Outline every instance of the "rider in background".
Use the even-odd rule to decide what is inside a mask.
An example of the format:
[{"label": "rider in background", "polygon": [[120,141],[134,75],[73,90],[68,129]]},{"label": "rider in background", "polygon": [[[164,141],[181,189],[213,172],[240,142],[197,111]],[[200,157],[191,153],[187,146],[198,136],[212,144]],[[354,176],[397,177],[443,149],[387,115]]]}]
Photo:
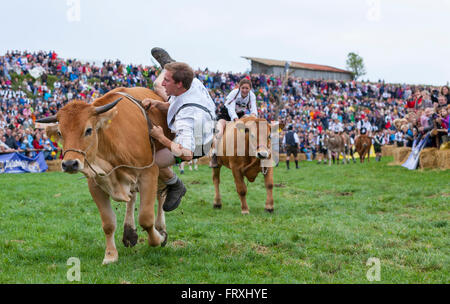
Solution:
[{"label": "rider in background", "polygon": [[[227,96],[223,106],[219,110],[217,117],[216,134],[214,138],[214,148],[215,148],[217,143],[222,137],[226,123],[230,121],[236,121],[244,116],[248,111],[250,115],[257,117],[256,96],[252,90],[252,85],[250,80],[244,77],[239,83],[239,87],[231,91]],[[216,149],[212,150],[210,166],[212,168],[218,168],[217,157]]]}]

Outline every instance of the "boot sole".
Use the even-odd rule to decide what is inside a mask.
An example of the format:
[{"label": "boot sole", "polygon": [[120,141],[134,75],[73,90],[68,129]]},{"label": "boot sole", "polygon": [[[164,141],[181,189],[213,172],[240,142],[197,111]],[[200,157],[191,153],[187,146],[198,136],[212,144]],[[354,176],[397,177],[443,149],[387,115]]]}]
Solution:
[{"label": "boot sole", "polygon": [[187,190],[185,189],[187,188],[185,188],[179,200],[171,207],[166,207],[165,203],[163,206],[163,211],[168,212],[175,210],[180,204],[181,202],[181,200],[185,194]]}]

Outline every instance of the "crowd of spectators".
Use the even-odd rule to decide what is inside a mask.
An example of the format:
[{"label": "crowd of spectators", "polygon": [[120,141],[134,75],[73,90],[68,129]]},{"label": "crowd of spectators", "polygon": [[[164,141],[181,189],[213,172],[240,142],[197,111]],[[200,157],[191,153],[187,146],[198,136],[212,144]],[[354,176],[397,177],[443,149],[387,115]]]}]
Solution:
[{"label": "crowd of spectators", "polygon": [[[223,103],[227,95],[244,76],[250,79],[257,98],[259,116],[271,121],[277,118],[286,125],[291,125],[298,134],[302,151],[314,155],[317,147],[317,137],[335,122],[340,122],[346,131],[351,132],[355,130],[359,121],[367,116],[374,130],[380,130],[384,135],[384,144],[409,145],[414,137],[429,131],[430,126],[448,130],[448,107],[450,100],[449,86],[438,87],[421,85],[387,84],[381,81],[375,82],[308,80],[290,77],[284,86],[282,76],[274,75],[212,72],[206,69],[195,71],[195,76],[205,84],[218,108]],[[59,109],[72,100],[81,99],[90,102],[117,87],[127,87],[140,86],[151,88],[160,70],[154,66],[125,64],[120,61],[105,61],[99,65],[74,59],[62,59],[54,51],[46,52],[9,51],[0,58],[0,152],[18,151],[32,157],[39,150],[44,150],[46,159],[53,159],[60,156],[60,146],[46,137],[42,130],[34,129],[34,121],[38,118],[56,114]],[[393,122],[402,118],[410,119],[408,129],[397,130]],[[273,98],[274,90],[280,94],[284,106],[279,108]],[[439,145],[447,139],[447,133],[438,140],[429,144]]]},{"label": "crowd of spectators", "polygon": [[[381,81],[375,82],[308,80],[290,77],[284,87],[282,78],[273,75],[257,74],[246,75],[240,74],[216,74],[206,71],[197,71],[196,75],[210,90],[212,96],[217,105],[223,104],[227,92],[232,89],[242,77],[248,77],[252,82],[257,99],[259,116],[271,121],[278,113],[278,120],[286,126],[292,125],[299,138],[301,151],[307,155],[308,160],[313,160],[319,148],[320,142],[319,134],[331,129],[333,125],[340,124],[343,130],[355,138],[362,125],[357,123],[366,119],[372,128],[368,131],[371,136],[378,134],[382,145],[386,144],[411,147],[414,140],[433,130],[440,130],[437,137],[430,136],[427,146],[438,147],[448,140],[448,130],[450,95],[448,86],[437,87],[433,86],[398,84],[387,84]],[[411,122],[408,128],[396,128],[393,121],[410,117]],[[282,105],[281,110],[271,97],[276,90],[281,90]],[[426,114],[429,120],[424,119]],[[279,148],[284,152],[284,147]]]}]

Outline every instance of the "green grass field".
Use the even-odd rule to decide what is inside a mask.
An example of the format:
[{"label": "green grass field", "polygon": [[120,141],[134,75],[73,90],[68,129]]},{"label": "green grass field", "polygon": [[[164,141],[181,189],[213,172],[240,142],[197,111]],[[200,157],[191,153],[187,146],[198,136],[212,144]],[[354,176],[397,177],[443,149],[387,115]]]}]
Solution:
[{"label": "green grass field", "polygon": [[[393,159],[385,158],[381,163],[357,164],[330,167],[309,162],[301,162],[301,169],[287,171],[283,162],[275,171],[274,180],[275,213],[271,214],[264,212],[265,192],[261,175],[249,188],[248,199],[251,215],[241,215],[239,199],[229,169],[222,170],[222,210],[212,209],[214,190],[211,178],[211,169],[202,165],[197,173],[188,171],[181,177],[189,190],[180,207],[166,216],[168,243],[165,248],[152,248],[148,246],[146,233],[138,229],[140,241],[134,248],[125,248],[121,242],[125,204],[113,202],[117,217],[116,243],[119,253],[119,263],[102,266],[105,244],[99,213],[89,194],[86,181],[82,176],[57,173],[10,175],[0,175],[0,283],[70,283],[65,275],[71,267],[65,264],[70,257],[78,257],[81,263],[81,283],[364,283],[449,283],[450,246],[448,237],[449,223],[450,171],[409,171],[401,167],[393,167],[386,165]],[[372,257],[380,259],[381,277],[380,282],[369,282],[365,275],[371,267],[365,264]]]}]

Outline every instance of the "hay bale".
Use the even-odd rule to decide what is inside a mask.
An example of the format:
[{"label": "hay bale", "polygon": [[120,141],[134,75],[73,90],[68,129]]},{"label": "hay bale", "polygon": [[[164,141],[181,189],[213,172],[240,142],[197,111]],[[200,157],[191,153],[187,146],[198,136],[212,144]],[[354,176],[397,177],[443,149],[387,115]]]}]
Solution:
[{"label": "hay bale", "polygon": [[205,156],[203,157],[198,159],[198,165],[209,165],[210,161],[210,157],[209,156]]},{"label": "hay bale", "polygon": [[419,159],[419,168],[422,169],[432,169],[437,168],[438,164],[437,154],[438,150],[439,149],[433,148],[425,148],[420,152]]},{"label": "hay bale", "polygon": [[386,157],[395,155],[394,154],[394,151],[396,147],[393,145],[384,145],[386,146],[382,146],[381,151],[382,149],[382,157]]},{"label": "hay bale", "polygon": [[63,161],[59,160],[54,160],[50,161],[46,161],[48,168],[48,172],[62,172],[61,163]]},{"label": "hay bale", "polygon": [[445,142],[447,143],[443,143],[440,148],[440,150],[450,150],[450,142]]},{"label": "hay bale", "polygon": [[446,170],[450,169],[450,150],[440,150],[438,151],[437,152],[437,165],[439,169]]},{"label": "hay bale", "polygon": [[[299,161],[306,161],[307,159],[306,154],[302,153],[298,153],[297,156]],[[281,153],[283,154],[279,154],[279,162],[282,162],[286,161],[287,156],[286,153]],[[293,161],[294,159],[294,157],[291,153],[290,157],[290,161]]]},{"label": "hay bale", "polygon": [[411,148],[407,147],[396,147],[393,152],[394,158],[394,162],[396,165],[400,165],[404,163],[408,158],[412,150]]}]

